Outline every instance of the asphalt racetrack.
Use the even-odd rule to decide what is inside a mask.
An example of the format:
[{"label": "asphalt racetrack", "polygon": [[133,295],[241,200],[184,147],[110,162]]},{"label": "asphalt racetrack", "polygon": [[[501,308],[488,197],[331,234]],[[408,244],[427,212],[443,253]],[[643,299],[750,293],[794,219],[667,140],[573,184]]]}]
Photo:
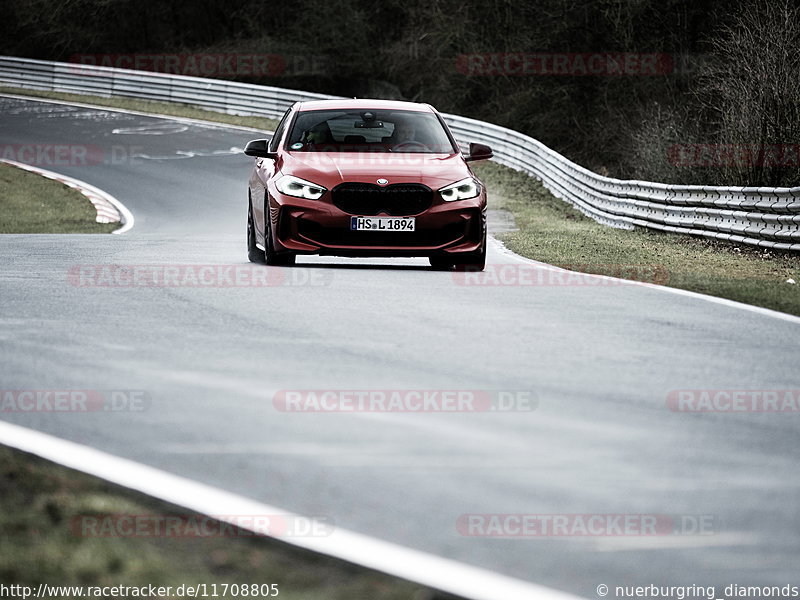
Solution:
[{"label": "asphalt racetrack", "polygon": [[[475,278],[430,269],[425,259],[300,258],[293,269],[249,265],[245,248],[246,184],[253,161],[239,151],[257,134],[235,129],[20,99],[0,98],[0,139],[5,148],[48,143],[87,149],[91,160],[39,166],[81,179],[112,194],[135,214],[135,228],[122,235],[0,235],[1,362],[3,390],[115,390],[144,392],[144,410],[74,412],[2,411],[1,418],[300,513],[325,517],[343,528],[594,599],[597,585],[796,585],[800,552],[800,479],[798,475],[800,412],[680,412],[670,403],[681,390],[800,390],[798,321],[649,287],[580,281],[517,285],[522,279]],[[534,398],[529,410],[427,411],[402,410],[286,412],[275,397],[279,391],[463,391],[479,395],[508,391],[513,399]],[[530,531],[520,536],[509,519],[473,516],[523,514],[538,523],[574,523],[593,516],[612,520],[601,532]],[[108,278],[110,265],[179,271],[181,285],[138,284]],[[672,526],[650,536],[617,529],[612,519],[652,515]],[[498,263],[527,276],[542,269],[491,244],[487,269],[496,275]],[[186,272],[216,265],[215,285],[192,285]]]}]

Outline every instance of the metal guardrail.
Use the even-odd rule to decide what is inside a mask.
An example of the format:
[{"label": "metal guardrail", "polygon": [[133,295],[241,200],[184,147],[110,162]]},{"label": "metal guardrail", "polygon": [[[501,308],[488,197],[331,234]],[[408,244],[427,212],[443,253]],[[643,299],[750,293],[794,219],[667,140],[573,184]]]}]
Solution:
[{"label": "metal guardrail", "polygon": [[[533,138],[503,127],[454,115],[443,115],[459,142],[475,141],[491,145],[497,162],[537,177],[554,194],[596,221],[613,227],[629,229],[640,227],[727,240],[763,247],[800,251],[800,187],[788,188],[722,187],[665,184],[615,179],[596,174],[569,160]],[[337,97],[292,90],[219,80],[68,63],[62,63],[0,56],[0,86],[97,95],[102,97],[121,96],[189,104],[223,113],[279,118],[293,102]]]}]

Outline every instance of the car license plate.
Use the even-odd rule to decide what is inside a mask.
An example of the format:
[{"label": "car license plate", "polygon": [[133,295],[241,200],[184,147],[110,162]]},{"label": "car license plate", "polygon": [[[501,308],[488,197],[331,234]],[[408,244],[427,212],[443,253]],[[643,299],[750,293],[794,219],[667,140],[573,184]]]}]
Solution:
[{"label": "car license plate", "polygon": [[415,217],[369,217],[355,216],[351,218],[351,230],[358,231],[374,231],[411,232],[415,231]]}]

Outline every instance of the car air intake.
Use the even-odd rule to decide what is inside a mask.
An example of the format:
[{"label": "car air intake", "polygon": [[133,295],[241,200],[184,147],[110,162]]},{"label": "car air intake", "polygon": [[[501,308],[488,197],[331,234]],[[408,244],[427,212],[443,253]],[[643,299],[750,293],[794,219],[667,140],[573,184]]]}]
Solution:
[{"label": "car air intake", "polygon": [[383,213],[392,216],[405,216],[419,214],[431,206],[433,197],[433,193],[431,189],[421,184],[405,183],[382,186],[367,183],[347,182],[339,185],[332,190],[332,203],[347,214],[372,216]]}]

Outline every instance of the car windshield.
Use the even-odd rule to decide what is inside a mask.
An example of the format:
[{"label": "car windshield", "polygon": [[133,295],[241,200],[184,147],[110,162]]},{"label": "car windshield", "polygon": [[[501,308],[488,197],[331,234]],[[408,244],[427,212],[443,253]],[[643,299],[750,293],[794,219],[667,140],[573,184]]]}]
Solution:
[{"label": "car windshield", "polygon": [[334,110],[306,111],[298,113],[287,142],[287,149],[294,151],[317,152],[396,152],[453,154],[457,152],[440,121],[435,114],[425,112],[394,110],[371,110],[367,109],[349,110]]}]

